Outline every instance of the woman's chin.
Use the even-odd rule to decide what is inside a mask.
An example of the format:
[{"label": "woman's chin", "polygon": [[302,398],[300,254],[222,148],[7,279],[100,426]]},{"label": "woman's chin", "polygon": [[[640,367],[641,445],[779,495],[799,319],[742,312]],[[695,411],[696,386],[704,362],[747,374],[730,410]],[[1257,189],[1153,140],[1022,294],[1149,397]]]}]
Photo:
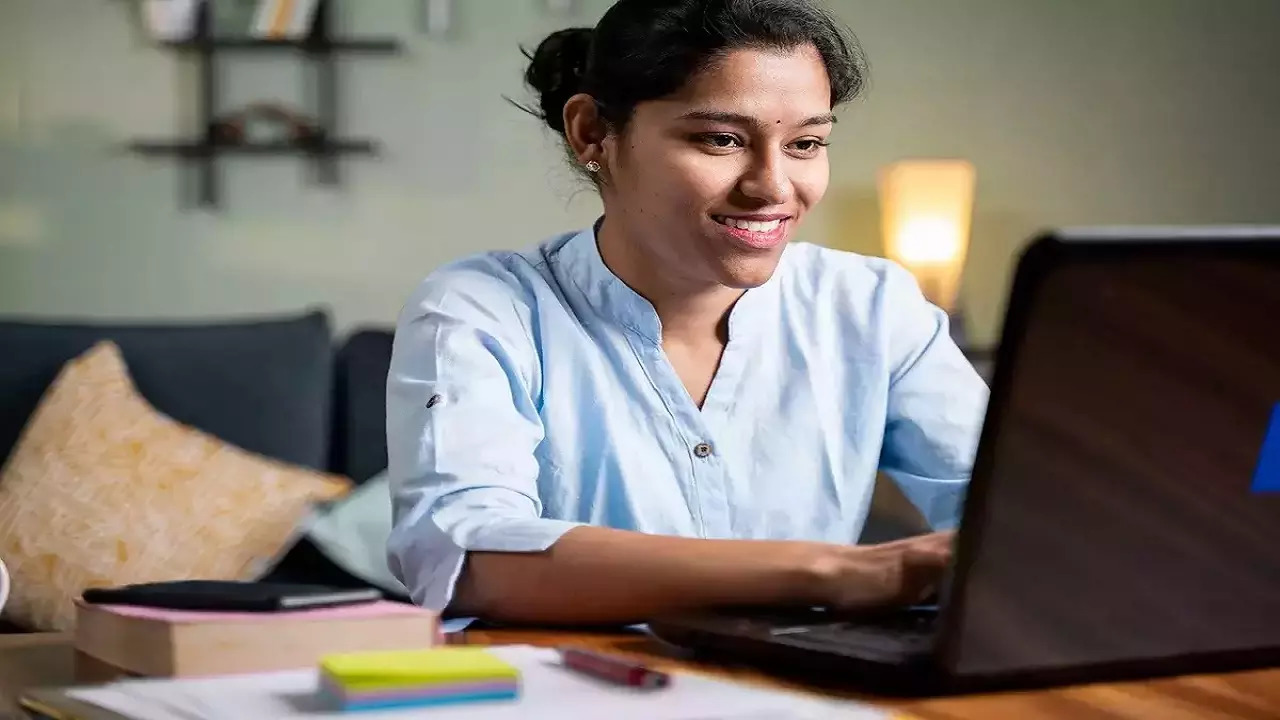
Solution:
[{"label": "woman's chin", "polygon": [[783,248],[778,248],[776,253],[727,256],[723,258],[720,269],[721,283],[726,286],[745,290],[761,286],[768,282],[777,269]]}]

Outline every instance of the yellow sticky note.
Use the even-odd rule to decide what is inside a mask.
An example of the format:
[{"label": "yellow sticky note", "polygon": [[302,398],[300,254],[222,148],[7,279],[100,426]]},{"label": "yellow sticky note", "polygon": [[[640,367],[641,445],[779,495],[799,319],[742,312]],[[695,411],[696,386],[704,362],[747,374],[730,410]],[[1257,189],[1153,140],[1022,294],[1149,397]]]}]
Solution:
[{"label": "yellow sticky note", "polygon": [[337,683],[350,690],[389,688],[407,685],[423,685],[492,680],[516,681],[519,677],[519,670],[481,647],[456,646],[404,651],[381,651],[335,654],[321,658],[320,669]]}]

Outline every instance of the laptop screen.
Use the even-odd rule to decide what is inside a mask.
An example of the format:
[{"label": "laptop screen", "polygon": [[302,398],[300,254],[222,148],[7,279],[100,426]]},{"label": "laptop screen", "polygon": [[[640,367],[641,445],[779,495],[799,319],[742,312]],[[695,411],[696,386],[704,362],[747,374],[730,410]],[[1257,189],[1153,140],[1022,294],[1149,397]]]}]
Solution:
[{"label": "laptop screen", "polygon": [[1280,429],[1273,429],[1280,401],[1280,248],[1276,243],[1223,240],[1211,243],[1185,240],[1165,243],[1068,243],[1030,268],[1010,301],[1011,313],[993,387],[992,406],[977,463],[965,522],[978,525],[965,541],[944,660],[955,674],[985,674],[1118,663],[1280,646],[1280,455]]}]

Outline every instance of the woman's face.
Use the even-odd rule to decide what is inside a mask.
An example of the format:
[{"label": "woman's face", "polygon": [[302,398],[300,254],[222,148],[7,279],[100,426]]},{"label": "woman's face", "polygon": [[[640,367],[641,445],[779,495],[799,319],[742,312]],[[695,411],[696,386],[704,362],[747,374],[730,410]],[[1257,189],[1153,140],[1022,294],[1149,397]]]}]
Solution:
[{"label": "woman's face", "polygon": [[608,178],[602,189],[607,222],[618,222],[650,271],[663,273],[669,288],[699,289],[716,285],[745,289],[767,282],[802,218],[825,194],[829,176],[826,140],[832,129],[829,79],[816,49],[808,46],[789,50],[738,50],[698,75],[674,96],[640,104],[624,132],[603,141]]}]

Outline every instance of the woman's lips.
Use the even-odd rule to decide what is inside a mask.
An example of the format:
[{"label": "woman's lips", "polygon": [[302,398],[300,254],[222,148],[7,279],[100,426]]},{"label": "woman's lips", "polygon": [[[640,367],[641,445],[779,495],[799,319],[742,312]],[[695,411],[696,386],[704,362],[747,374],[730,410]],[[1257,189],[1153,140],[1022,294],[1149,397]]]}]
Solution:
[{"label": "woman's lips", "polygon": [[741,245],[758,250],[767,250],[775,248],[786,241],[790,220],[789,216],[733,216],[713,215],[712,218],[725,234]]}]

